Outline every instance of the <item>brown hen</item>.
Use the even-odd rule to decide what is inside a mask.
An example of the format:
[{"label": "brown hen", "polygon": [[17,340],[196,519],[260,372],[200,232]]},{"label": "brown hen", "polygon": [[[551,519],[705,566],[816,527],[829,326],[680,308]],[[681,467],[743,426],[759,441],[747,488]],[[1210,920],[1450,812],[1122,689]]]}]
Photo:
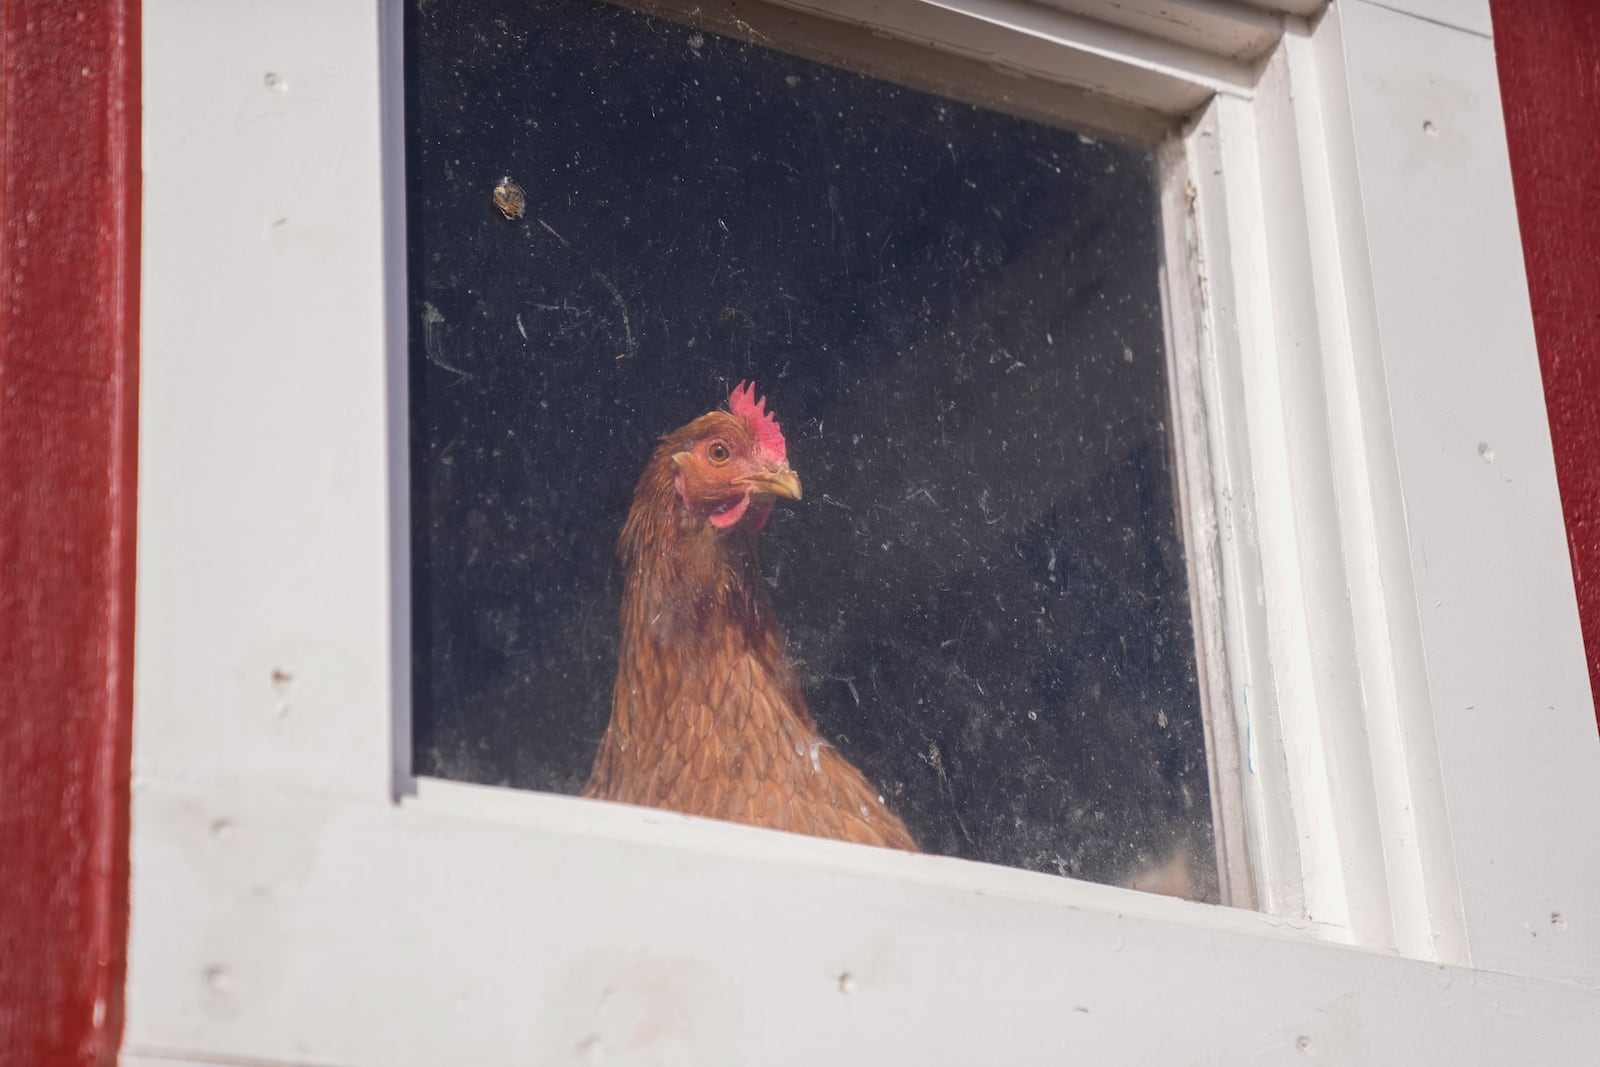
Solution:
[{"label": "brown hen", "polygon": [[817,732],[756,564],[756,539],[777,496],[800,500],[801,482],[787,463],[784,435],[752,385],[741,384],[729,397],[729,410],[709,412],[663,438],[640,479],[617,549],[626,571],[619,655],[611,718],[583,795],[848,841],[916,850],[914,839],[859,771]]}]

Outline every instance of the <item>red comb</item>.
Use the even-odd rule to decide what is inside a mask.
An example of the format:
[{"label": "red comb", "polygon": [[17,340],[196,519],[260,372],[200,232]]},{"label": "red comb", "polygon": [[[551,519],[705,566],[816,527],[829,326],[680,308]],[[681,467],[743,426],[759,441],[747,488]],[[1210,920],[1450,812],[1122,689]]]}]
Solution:
[{"label": "red comb", "polygon": [[757,451],[770,461],[786,464],[786,442],[776,419],[765,410],[766,399],[757,397],[754,382],[741,382],[729,396],[729,410],[745,420],[755,441]]}]

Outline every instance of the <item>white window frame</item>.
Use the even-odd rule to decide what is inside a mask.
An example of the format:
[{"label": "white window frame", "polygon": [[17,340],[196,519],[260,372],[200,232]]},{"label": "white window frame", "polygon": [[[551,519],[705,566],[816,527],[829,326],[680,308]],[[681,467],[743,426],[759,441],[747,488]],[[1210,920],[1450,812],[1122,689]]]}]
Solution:
[{"label": "white window frame", "polygon": [[[1600,764],[1523,271],[1485,0],[1221,3],[1217,0],[785,0],[785,7],[892,38],[867,50],[905,74],[978,59],[1029,74],[995,92],[1016,110],[1055,108],[1133,132],[1173,129],[1161,148],[1175,416],[1190,555],[1196,607],[1217,791],[1243,811],[1218,834],[1227,884],[1261,910],[1214,907],[943,857],[907,855],[608,804],[410,778],[404,233],[398,3],[146,1],[143,26],[145,186],[132,906],[125,1063],[408,1064],[543,1062],[1143,1062],[1588,1063],[1600,1047]],[[706,8],[755,32],[779,9],[731,3]],[[844,56],[866,38],[845,32],[827,46]]]}]

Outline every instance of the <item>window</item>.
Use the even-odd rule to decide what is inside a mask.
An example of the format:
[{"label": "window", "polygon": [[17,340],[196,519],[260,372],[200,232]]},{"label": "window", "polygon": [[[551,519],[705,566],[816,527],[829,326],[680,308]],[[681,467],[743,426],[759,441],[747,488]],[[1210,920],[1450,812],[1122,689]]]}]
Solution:
[{"label": "window", "polygon": [[[1428,19],[1357,0],[1295,17],[1246,5],[940,2],[875,5],[871,33],[842,26],[826,47],[922,90],[981,84],[984,102],[1038,120],[1056,102],[1071,127],[1099,118],[1154,148],[1164,264],[1198,262],[1200,270],[1166,278],[1169,418],[1192,589],[1198,685],[1211,712],[1210,760],[1244,818],[1216,824],[1223,897],[1261,909],[1223,908],[948,856],[903,854],[569,797],[411,776],[411,537],[402,11],[399,5],[144,5],[145,179],[132,921],[125,1061],[408,1064],[554,1058],[679,1062],[1169,1060],[1323,1057],[1354,1062],[1585,1062],[1593,1046],[1600,925],[1593,918],[1596,745],[1529,326],[1489,41],[1437,4]],[[761,383],[803,433],[813,402],[791,376]],[[741,4],[727,11],[776,42],[795,9]],[[828,511],[811,487],[770,533]]]},{"label": "window", "polygon": [[[803,507],[781,507],[760,534],[769,584],[823,739],[855,763],[924,850],[1216,900],[1208,778],[1187,583],[1173,489],[1155,161],[1152,152],[891,84],[685,25],[598,3],[434,3],[408,10],[408,206],[416,772],[573,794],[585,785],[611,706],[623,569],[614,550],[639,474],[659,435],[718,405],[744,377],[768,391],[807,491]],[[711,772],[732,782],[744,739],[707,739],[727,760]]]}]

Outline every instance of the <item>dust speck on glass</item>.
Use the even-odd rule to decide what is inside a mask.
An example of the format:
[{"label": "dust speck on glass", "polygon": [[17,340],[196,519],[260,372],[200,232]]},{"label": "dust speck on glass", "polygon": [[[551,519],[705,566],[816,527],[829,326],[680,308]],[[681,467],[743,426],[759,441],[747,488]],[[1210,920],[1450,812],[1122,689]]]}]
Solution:
[{"label": "dust speck on glass", "polygon": [[583,790],[610,714],[623,583],[615,545],[642,470],[660,436],[725,403],[736,382],[755,380],[780,420],[805,499],[779,502],[759,537],[761,569],[820,733],[860,770],[926,851],[1215,900],[1212,817],[1185,563],[1177,523],[1158,266],[1160,233],[1152,157],[1143,150],[1008,116],[618,7],[575,0],[428,0],[407,5],[406,89],[416,774],[563,793]]}]

